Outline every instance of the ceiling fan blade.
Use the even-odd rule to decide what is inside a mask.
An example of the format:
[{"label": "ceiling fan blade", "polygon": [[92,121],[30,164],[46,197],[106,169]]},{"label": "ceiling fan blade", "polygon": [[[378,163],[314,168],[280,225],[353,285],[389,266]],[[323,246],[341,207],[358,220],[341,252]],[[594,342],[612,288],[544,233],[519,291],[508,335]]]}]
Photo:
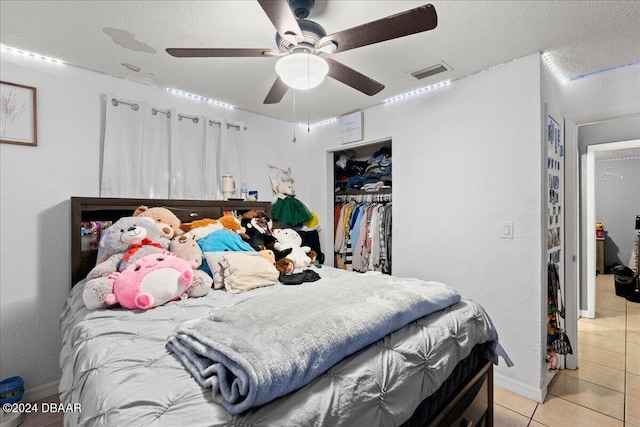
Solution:
[{"label": "ceiling fan blade", "polygon": [[324,45],[328,43],[333,42],[336,46],[334,53],[393,39],[433,29],[437,26],[437,15],[435,9],[430,3],[422,6],[342,31],[323,37],[320,41],[320,45]]},{"label": "ceiling fan blade", "polygon": [[167,48],[166,52],[172,56],[177,57],[250,57],[273,56],[280,53],[278,50],[269,48],[264,49],[242,48]]},{"label": "ceiling fan blade", "polygon": [[288,90],[288,86],[281,80],[279,76],[278,76],[275,81],[266,97],[263,102],[265,104],[275,104],[280,102]]},{"label": "ceiling fan blade", "polygon": [[333,78],[367,95],[372,96],[384,89],[384,85],[368,77],[341,63],[329,58],[325,58],[329,66],[328,76]]},{"label": "ceiling fan blade", "polygon": [[289,5],[288,0],[258,0],[258,2],[282,38],[286,39],[293,44],[297,44],[304,39],[303,35],[297,20]]}]

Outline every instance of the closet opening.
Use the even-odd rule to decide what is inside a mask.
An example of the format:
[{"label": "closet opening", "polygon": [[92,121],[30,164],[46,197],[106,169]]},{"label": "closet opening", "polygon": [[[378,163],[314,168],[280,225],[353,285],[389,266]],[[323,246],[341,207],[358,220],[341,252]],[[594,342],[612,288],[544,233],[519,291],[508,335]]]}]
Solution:
[{"label": "closet opening", "polygon": [[392,268],[392,138],[385,139],[358,144],[345,145],[328,151],[332,171],[331,188],[329,194],[333,193],[333,245],[334,253],[333,262],[335,267],[358,272],[376,271],[391,275]]}]

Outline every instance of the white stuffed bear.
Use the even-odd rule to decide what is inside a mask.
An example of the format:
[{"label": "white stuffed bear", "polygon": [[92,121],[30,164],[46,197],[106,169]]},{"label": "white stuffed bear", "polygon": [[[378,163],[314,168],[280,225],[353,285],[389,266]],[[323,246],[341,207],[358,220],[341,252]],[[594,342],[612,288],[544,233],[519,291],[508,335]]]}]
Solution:
[{"label": "white stuffed bear", "polygon": [[285,256],[293,261],[295,268],[302,268],[307,267],[312,263],[312,259],[308,255],[311,250],[310,246],[302,246],[302,238],[294,229],[288,228],[283,229],[276,229],[272,230],[272,234],[277,240],[274,245],[274,249],[281,251],[291,248],[291,253]]}]

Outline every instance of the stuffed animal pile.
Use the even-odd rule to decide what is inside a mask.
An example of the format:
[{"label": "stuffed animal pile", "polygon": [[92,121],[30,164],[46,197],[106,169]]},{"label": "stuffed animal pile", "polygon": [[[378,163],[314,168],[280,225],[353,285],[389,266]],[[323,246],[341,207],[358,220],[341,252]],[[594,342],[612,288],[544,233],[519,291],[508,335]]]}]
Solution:
[{"label": "stuffed animal pile", "polygon": [[[189,264],[191,272],[188,286],[183,289],[179,287],[172,288],[177,294],[168,299],[155,297],[156,303],[149,303],[147,309],[157,306],[159,301],[165,302],[180,297],[197,297],[205,295],[210,291],[213,280],[206,272],[197,269],[203,262],[202,252],[194,239],[184,238],[180,220],[166,208],[149,208],[142,206],[134,212],[134,216],[121,218],[105,230],[100,241],[97,264],[88,274],[83,293],[83,300],[87,308],[93,310],[111,307],[118,303],[124,307],[119,296],[123,291],[123,282],[131,287],[135,282],[129,277],[138,277],[129,273],[119,280],[119,292],[114,292],[114,282],[117,277],[140,259],[150,255],[166,255],[168,249],[172,249],[174,255]],[[166,296],[166,290],[162,291],[156,281],[159,292]],[[180,262],[172,259],[172,264],[176,265]],[[134,308],[131,303],[127,308]],[[174,236],[171,240],[166,236]],[[151,290],[147,294],[154,295]]]},{"label": "stuffed animal pile", "polygon": [[268,260],[276,272],[291,276],[295,268],[307,267],[313,262],[315,253],[307,246],[302,246],[301,236],[293,229],[272,230],[272,223],[264,211],[254,210],[247,212],[239,219],[229,215],[216,219],[207,218],[183,224],[178,217],[167,208],[139,206],[131,217],[123,217],[104,230],[99,246],[97,263],[87,276],[83,293],[83,300],[87,308],[94,310],[119,306],[134,310],[147,310],[177,299],[205,296],[212,288],[213,281],[212,273],[207,264],[207,255],[229,252],[257,252]]}]

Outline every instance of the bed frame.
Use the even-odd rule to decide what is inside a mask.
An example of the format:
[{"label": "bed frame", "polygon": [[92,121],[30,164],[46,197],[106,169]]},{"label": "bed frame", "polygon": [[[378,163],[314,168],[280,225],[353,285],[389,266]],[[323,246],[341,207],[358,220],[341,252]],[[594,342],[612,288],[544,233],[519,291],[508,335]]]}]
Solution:
[{"label": "bed frame", "polygon": [[[451,389],[448,385],[452,378],[458,375],[457,371],[464,372],[468,369],[464,367],[466,359],[461,361],[454,372],[436,392],[421,403],[412,416],[402,427],[447,427],[454,426],[467,427],[478,426],[493,427],[493,364],[480,355],[478,365],[471,369],[471,374],[467,375],[459,386]],[[424,408],[430,408],[435,405],[439,408],[437,413],[425,412]],[[478,347],[477,352],[482,351]]]},{"label": "bed frame", "polygon": [[[402,427],[443,427],[456,426],[466,427],[483,425],[489,427],[493,427],[493,365],[483,357],[480,344],[470,356],[459,363],[453,373],[437,391],[422,402],[409,420],[404,423]],[[252,201],[222,201],[116,198],[103,198],[71,197],[71,216],[72,286],[84,278],[95,265],[97,254],[97,249],[82,250],[81,227],[84,221],[115,221],[124,216],[131,216],[137,207],[142,205],[153,207],[161,206],[170,209],[184,222],[205,218],[220,218],[225,211],[234,211],[239,215],[250,210],[262,210],[271,216],[271,203]]]},{"label": "bed frame", "polygon": [[184,223],[205,218],[219,219],[225,211],[235,211],[238,216],[250,210],[262,210],[271,215],[271,202],[246,201],[184,200],[123,198],[105,198],[71,197],[71,287],[83,279],[95,265],[97,257],[97,249],[83,250],[81,240],[81,226],[84,221],[115,221],[122,217],[131,216],[138,207],[142,205],[150,207],[163,207],[168,208]]}]

